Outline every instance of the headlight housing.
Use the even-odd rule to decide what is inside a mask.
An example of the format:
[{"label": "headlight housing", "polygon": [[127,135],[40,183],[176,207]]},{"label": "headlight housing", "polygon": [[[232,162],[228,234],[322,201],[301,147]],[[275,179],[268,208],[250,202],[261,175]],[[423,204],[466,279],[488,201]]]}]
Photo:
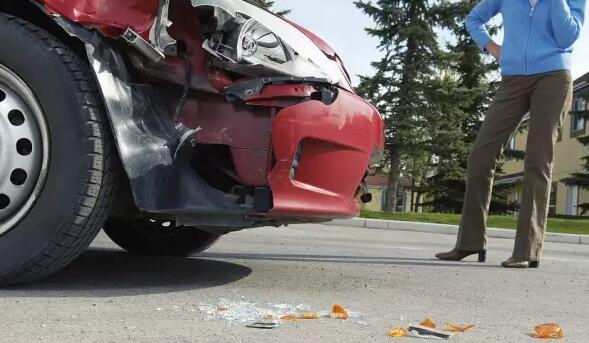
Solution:
[{"label": "headlight housing", "polygon": [[193,6],[212,8],[216,27],[203,44],[203,48],[215,56],[223,68],[248,76],[257,77],[282,75],[306,78],[310,77],[324,79],[333,84],[337,84],[347,89],[351,89],[348,80],[341,70],[336,61],[330,59],[301,31],[283,19],[261,8],[242,0],[192,0]]},{"label": "headlight housing", "polygon": [[[291,57],[290,51],[275,34],[254,19],[249,19],[244,23],[240,32],[237,44],[237,58],[238,62],[245,61],[253,63],[259,61],[263,63],[274,62],[281,64],[286,63]],[[250,57],[254,61],[248,60]]]},{"label": "headlight housing", "polygon": [[231,31],[216,32],[211,38],[206,41],[203,47],[220,60],[225,68],[250,76],[265,76],[286,75],[298,77],[311,77],[329,79],[329,75],[309,59],[302,56],[273,32],[255,19],[250,19],[239,16],[229,26],[235,26]]}]

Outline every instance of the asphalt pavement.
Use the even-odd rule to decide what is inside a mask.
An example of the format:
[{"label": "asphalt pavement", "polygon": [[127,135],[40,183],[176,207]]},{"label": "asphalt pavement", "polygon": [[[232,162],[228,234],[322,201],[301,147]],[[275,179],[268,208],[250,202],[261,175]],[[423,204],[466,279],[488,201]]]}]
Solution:
[{"label": "asphalt pavement", "polygon": [[[0,290],[0,342],[312,342],[418,342],[412,338],[388,338],[387,329],[417,323],[428,316],[437,323],[476,324],[475,328],[451,339],[457,342],[535,342],[529,335],[537,324],[554,321],[562,326],[566,336],[564,342],[589,342],[589,246],[547,243],[541,268],[537,270],[507,270],[499,267],[499,263],[511,255],[512,240],[490,239],[489,263],[448,263],[432,259],[435,252],[452,248],[454,240],[453,236],[318,225],[304,225],[282,229],[264,228],[229,234],[206,253],[186,259],[135,256],[122,251],[101,234],[86,253],[63,272],[42,283]],[[354,313],[353,319],[346,321],[327,319],[287,322],[275,329],[265,330],[247,328],[245,324],[209,314],[204,308],[214,308],[221,303],[246,303],[271,308],[292,304],[313,312],[328,310],[333,303],[341,304]]]}]

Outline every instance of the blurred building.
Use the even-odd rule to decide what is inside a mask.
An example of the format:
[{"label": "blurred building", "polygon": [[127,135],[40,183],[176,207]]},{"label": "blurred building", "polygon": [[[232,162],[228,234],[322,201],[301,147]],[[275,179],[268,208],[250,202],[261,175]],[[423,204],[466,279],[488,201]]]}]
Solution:
[{"label": "blurred building", "polygon": [[[577,206],[583,203],[589,203],[589,191],[579,189],[579,187],[565,184],[562,180],[571,176],[575,172],[585,172],[582,167],[584,157],[589,156],[589,149],[578,142],[578,138],[587,136],[587,120],[582,116],[583,112],[589,111],[589,72],[574,82],[574,94],[572,111],[564,119],[555,150],[555,158],[552,190],[550,196],[550,214],[555,215],[561,215],[576,216],[581,214]],[[495,180],[495,185],[512,185],[509,200],[519,204],[521,198],[523,175],[523,161],[508,160],[504,162],[503,169],[504,174]],[[508,144],[508,149],[525,151],[527,138],[527,129],[528,121],[526,117],[523,122],[521,127]]]},{"label": "blurred building", "polygon": [[[373,196],[372,202],[365,204],[363,208],[366,210],[378,212],[383,210],[385,201],[386,191],[388,184],[388,176],[384,175],[375,175],[373,176],[369,176],[367,180],[368,187],[370,192]],[[411,191],[411,181],[409,178],[401,177],[398,184],[397,201],[396,212],[411,212],[412,200],[412,196],[416,197]]]}]

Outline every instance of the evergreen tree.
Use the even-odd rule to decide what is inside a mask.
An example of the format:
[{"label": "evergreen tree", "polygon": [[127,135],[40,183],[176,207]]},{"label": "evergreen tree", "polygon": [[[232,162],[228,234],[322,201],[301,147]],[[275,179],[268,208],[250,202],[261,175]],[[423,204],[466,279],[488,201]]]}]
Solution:
[{"label": "evergreen tree", "polygon": [[476,138],[488,102],[489,90],[487,81],[489,72],[493,69],[484,62],[479,50],[466,29],[465,18],[479,0],[463,0],[459,1],[442,1],[433,8],[437,24],[451,33],[453,40],[448,43],[446,47],[447,53],[440,57],[449,75],[439,81],[438,88],[438,95],[434,100],[437,104],[438,112],[448,120],[442,131],[436,137],[440,142],[435,152],[438,157],[437,163],[433,165],[433,172],[424,185],[425,190],[431,200],[431,205],[435,211],[460,213],[465,190],[465,179],[469,149]]},{"label": "evergreen tree", "polygon": [[429,200],[423,204],[429,206],[435,212],[445,212],[460,213],[464,192],[464,181],[466,170],[466,161],[469,151],[469,146],[466,135],[462,127],[470,115],[465,110],[471,100],[471,92],[463,87],[461,77],[451,67],[440,72],[428,94],[431,115],[437,117],[437,120],[430,120],[431,140],[429,150],[432,155],[429,173],[422,184],[418,188],[419,192],[424,192]]},{"label": "evergreen tree", "polygon": [[403,171],[409,169],[410,162],[417,156],[422,156],[427,147],[428,135],[428,106],[425,94],[431,85],[431,76],[434,70],[434,59],[438,47],[428,0],[378,0],[374,2],[361,1],[355,1],[356,6],[375,21],[375,27],[366,29],[369,34],[380,40],[379,48],[384,52],[384,56],[380,61],[373,63],[376,73],[373,77],[362,77],[358,92],[370,99],[385,117],[386,129],[386,146],[387,156],[384,167],[388,172],[389,183],[386,193],[384,208],[389,212],[395,211],[397,200],[397,186]]},{"label": "evergreen tree", "polygon": [[[453,35],[445,50],[439,57],[439,66],[444,72],[440,74],[431,96],[433,108],[432,113],[443,118],[439,128],[435,128],[432,140],[432,152],[435,156],[431,174],[422,187],[431,200],[430,204],[434,211],[460,213],[463,202],[468,154],[477,136],[486,112],[496,88],[496,83],[488,81],[498,67],[496,63],[485,58],[466,30],[465,19],[472,9],[478,4],[479,0],[467,0],[453,1],[443,0],[432,8],[436,22],[441,28],[447,30]],[[491,212],[505,212],[514,209],[512,204],[507,203],[506,187],[495,187],[491,207]],[[505,151],[508,158],[522,158],[523,153],[516,151]],[[500,166],[497,175],[501,174]]]}]

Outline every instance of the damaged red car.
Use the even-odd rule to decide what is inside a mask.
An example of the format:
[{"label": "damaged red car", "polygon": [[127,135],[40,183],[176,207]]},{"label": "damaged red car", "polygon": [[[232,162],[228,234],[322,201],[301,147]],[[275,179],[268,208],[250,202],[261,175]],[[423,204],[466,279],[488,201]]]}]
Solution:
[{"label": "damaged red car", "polygon": [[384,139],[382,118],[374,107],[355,94],[349,76],[338,54],[315,34],[245,0],[3,0],[0,5],[0,157],[0,285],[36,281],[60,270],[84,251],[102,228],[118,246],[135,253],[182,256],[203,251],[225,233],[247,228],[327,221],[357,215],[361,201],[371,200],[364,183],[368,168],[382,157]]}]

